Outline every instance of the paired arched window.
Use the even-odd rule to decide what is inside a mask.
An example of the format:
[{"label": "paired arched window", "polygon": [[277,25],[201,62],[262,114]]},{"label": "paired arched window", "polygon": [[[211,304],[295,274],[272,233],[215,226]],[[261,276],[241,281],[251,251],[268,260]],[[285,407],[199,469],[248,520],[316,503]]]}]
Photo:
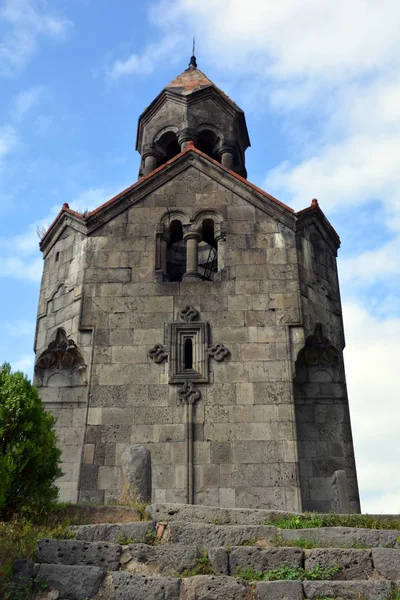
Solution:
[{"label": "paired arched window", "polygon": [[162,280],[174,282],[181,281],[186,278],[197,278],[210,281],[214,280],[216,274],[224,265],[223,257],[225,237],[220,221],[216,223],[209,213],[199,217],[193,223],[185,224],[186,219],[181,213],[174,215],[168,215],[157,228],[156,265],[156,270],[162,274]]}]

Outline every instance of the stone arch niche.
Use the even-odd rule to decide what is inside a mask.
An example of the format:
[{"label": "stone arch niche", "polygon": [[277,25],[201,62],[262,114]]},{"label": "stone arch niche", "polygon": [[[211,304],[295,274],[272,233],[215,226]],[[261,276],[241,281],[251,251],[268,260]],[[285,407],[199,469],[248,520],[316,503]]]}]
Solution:
[{"label": "stone arch niche", "polygon": [[58,328],[52,340],[45,351],[40,355],[35,365],[35,385],[39,387],[58,387],[79,386],[86,385],[86,364],[74,341],[66,336],[64,329]]},{"label": "stone arch niche", "polygon": [[[302,510],[324,512],[359,512],[358,491],[344,368],[342,355],[323,333],[322,324],[317,324],[313,334],[306,339],[304,347],[299,352],[295,365],[294,396],[302,503]],[[337,489],[339,480],[341,488]]]}]

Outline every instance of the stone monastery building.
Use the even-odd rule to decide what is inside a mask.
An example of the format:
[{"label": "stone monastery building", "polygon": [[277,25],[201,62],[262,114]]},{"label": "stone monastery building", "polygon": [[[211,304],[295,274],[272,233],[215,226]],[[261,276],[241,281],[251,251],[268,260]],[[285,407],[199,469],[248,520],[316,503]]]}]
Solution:
[{"label": "stone monastery building", "polygon": [[137,182],[89,214],[78,214],[65,205],[41,241],[44,263],[37,322],[35,380],[45,405],[56,417],[64,476],[59,481],[62,501],[103,502],[119,495],[121,487],[121,452],[132,443],[144,444],[151,452],[153,500],[230,507],[254,507],[272,509],[359,512],[360,508],[343,360],[344,337],[336,258],[341,240],[315,201],[298,213],[246,180],[245,153],[250,144],[244,112],[198,69],[194,55],[188,68],[164,88],[139,118],[136,147],[142,158]]}]

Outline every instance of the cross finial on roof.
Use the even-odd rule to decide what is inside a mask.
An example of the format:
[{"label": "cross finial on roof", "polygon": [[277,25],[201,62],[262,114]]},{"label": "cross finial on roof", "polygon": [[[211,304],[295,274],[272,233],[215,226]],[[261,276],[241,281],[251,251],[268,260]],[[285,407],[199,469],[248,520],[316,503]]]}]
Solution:
[{"label": "cross finial on roof", "polygon": [[193,40],[192,55],[190,60],[189,67],[191,69],[197,69],[197,63],[195,53],[195,37],[194,35]]}]

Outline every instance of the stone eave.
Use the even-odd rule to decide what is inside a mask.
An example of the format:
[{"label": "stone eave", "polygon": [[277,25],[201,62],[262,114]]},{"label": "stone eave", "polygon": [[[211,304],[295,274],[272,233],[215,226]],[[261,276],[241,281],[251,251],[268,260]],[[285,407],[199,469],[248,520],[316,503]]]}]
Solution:
[{"label": "stone eave", "polygon": [[296,213],[297,219],[297,224],[296,228],[298,232],[307,227],[313,224],[316,226],[321,234],[326,240],[336,255],[341,244],[339,236],[315,200],[311,206]]},{"label": "stone eave", "polygon": [[85,235],[87,234],[87,231],[83,215],[72,210],[68,206],[64,204],[61,210],[39,243],[39,247],[45,257],[67,227],[74,229]]}]

